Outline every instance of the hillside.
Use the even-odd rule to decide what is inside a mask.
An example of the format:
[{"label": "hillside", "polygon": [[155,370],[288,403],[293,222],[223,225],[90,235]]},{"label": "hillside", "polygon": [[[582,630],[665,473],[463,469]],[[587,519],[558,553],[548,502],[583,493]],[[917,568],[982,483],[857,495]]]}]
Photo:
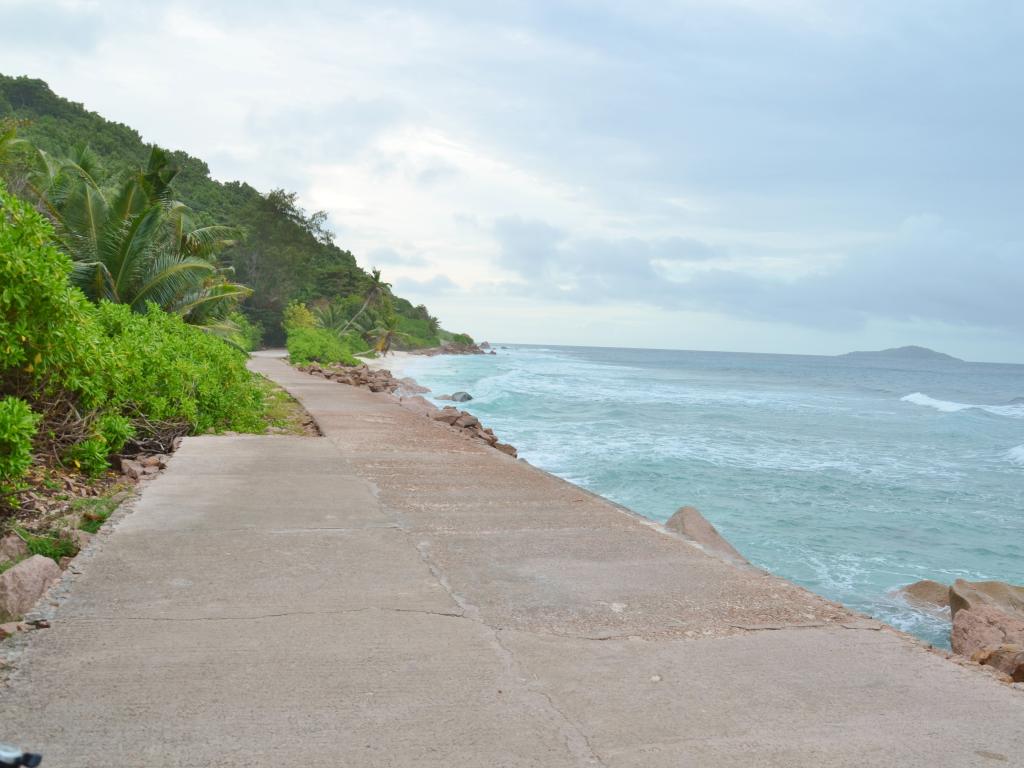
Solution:
[{"label": "hillside", "polygon": [[[298,205],[294,194],[279,189],[264,193],[241,181],[223,183],[212,179],[206,162],[180,151],[170,151],[171,160],[181,169],[175,181],[175,196],[195,210],[203,222],[238,226],[245,234],[240,244],[223,252],[219,261],[234,268],[234,279],[254,289],[254,295],[242,306],[246,314],[264,328],[264,341],[273,344],[282,342],[281,314],[290,301],[333,301],[361,294],[372,280],[358,264],[353,254],[335,244],[323,213],[306,214]],[[53,93],[44,81],[23,77],[0,76],[0,119],[18,119],[18,134],[53,156],[63,155],[77,145],[86,144],[97,156],[106,177],[113,180],[145,165],[152,146],[133,128],[109,120]],[[391,298],[409,346],[432,346],[445,336],[425,306],[416,306],[395,295]]]}]

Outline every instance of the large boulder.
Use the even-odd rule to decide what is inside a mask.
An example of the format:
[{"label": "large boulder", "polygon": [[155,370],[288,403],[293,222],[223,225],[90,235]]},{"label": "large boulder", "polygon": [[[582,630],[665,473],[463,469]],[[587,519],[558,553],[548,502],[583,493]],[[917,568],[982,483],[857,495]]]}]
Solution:
[{"label": "large boulder", "polygon": [[926,579],[898,588],[897,593],[902,595],[909,604],[933,613],[949,607],[949,598],[950,588],[946,585],[936,581]]},{"label": "large boulder", "polygon": [[457,420],[461,417],[462,413],[453,407],[451,406],[447,406],[431,415],[433,419],[453,426]]},{"label": "large boulder", "polygon": [[22,561],[0,575],[0,620],[16,620],[32,607],[61,575],[61,570],[52,559],[39,555],[35,555]]},{"label": "large boulder", "polygon": [[25,557],[29,554],[28,548],[25,542],[15,533],[10,533],[0,538],[0,563],[19,560]]},{"label": "large boulder", "polygon": [[1016,618],[1024,620],[1024,587],[1012,585],[998,581],[970,582],[958,578],[949,589],[949,605],[954,618],[961,610],[973,610],[983,605],[995,608]]},{"label": "large boulder", "polygon": [[472,400],[473,398],[470,394],[464,391],[454,392],[451,396],[451,400],[455,402],[467,402]]},{"label": "large boulder", "polygon": [[954,613],[951,636],[951,646],[954,652],[972,658],[978,653],[992,651],[1004,645],[1024,645],[1024,619],[1013,616],[992,605],[978,604],[969,610],[959,609]]},{"label": "large boulder", "polygon": [[454,423],[455,426],[463,428],[468,428],[477,426],[480,424],[479,419],[471,414],[463,412]]},{"label": "large boulder", "polygon": [[678,510],[665,524],[667,528],[700,545],[706,551],[730,562],[746,565],[747,561],[717,530],[696,508],[687,506]]}]

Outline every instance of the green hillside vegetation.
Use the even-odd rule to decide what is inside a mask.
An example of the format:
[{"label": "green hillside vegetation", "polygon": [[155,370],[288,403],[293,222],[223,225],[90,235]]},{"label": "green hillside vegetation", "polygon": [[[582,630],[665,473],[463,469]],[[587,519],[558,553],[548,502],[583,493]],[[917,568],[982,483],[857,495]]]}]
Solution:
[{"label": "green hillside vegetation", "polygon": [[[253,292],[241,305],[241,310],[253,324],[261,328],[266,344],[280,344],[286,338],[282,322],[286,306],[296,301],[315,309],[327,307],[335,314],[355,313],[373,287],[373,276],[359,267],[353,254],[337,246],[326,226],[325,213],[308,213],[299,208],[295,195],[280,189],[264,194],[243,182],[219,182],[211,179],[207,164],[183,152],[165,150],[146,143],[135,129],[114,122],[54,94],[42,80],[0,75],[0,120],[16,127],[17,135],[53,161],[85,159],[90,175],[106,193],[152,170],[155,156],[165,172],[173,172],[173,194],[193,228],[228,227],[233,237],[223,237],[213,250],[225,281],[245,286]],[[367,307],[356,331],[362,331],[368,347],[374,345],[372,330],[390,322],[401,334],[393,336],[394,348],[434,347],[452,336],[442,331],[425,306],[414,306],[387,290],[386,299]],[[7,174],[8,185],[15,194],[25,194],[25,174]]]}]

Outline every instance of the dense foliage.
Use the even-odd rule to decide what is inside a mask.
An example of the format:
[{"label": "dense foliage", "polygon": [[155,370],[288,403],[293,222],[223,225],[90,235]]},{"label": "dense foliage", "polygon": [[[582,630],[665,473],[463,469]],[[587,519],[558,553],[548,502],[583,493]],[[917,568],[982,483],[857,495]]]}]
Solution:
[{"label": "dense foliage", "polygon": [[106,469],[108,456],[122,450],[126,443],[164,449],[177,435],[221,429],[257,430],[262,427],[262,395],[245,366],[244,353],[151,304],[143,312],[134,312],[129,306],[102,301],[94,305],[69,282],[73,261],[54,246],[56,236],[50,223],[27,203],[9,194],[0,183],[0,336],[0,438],[6,458],[0,469],[0,493],[12,491],[27,466],[26,447],[94,473]]},{"label": "dense foliage", "polygon": [[[162,152],[167,166],[181,169],[174,180],[174,197],[189,209],[194,228],[224,223],[237,229],[237,243],[226,245],[218,257],[220,265],[234,269],[230,279],[253,289],[253,295],[242,304],[242,311],[264,331],[264,340],[271,345],[285,340],[282,319],[285,307],[294,300],[310,305],[344,303],[350,320],[369,295],[380,288],[379,274],[370,275],[358,266],[352,253],[338,247],[326,227],[326,216],[321,212],[308,214],[298,206],[295,195],[279,189],[264,195],[246,183],[213,181],[206,163],[182,152]],[[106,179],[129,179],[148,166],[152,150],[132,128],[105,119],[81,106],[53,94],[44,82],[24,77],[13,78],[0,75],[0,119],[18,120],[17,134],[51,157],[62,157],[85,142],[91,151],[90,161],[95,173]],[[397,346],[434,346],[440,342],[438,323],[423,306],[416,307],[385,289],[403,337],[396,338]],[[379,325],[383,317],[366,309],[359,321],[366,332]],[[13,191],[21,194],[19,177],[7,179]]]}]

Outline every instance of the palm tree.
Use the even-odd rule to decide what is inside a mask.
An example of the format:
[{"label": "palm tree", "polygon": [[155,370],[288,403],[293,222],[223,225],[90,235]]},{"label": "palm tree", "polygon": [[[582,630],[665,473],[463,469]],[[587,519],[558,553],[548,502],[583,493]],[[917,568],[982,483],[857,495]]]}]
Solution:
[{"label": "palm tree", "polygon": [[230,280],[230,270],[218,267],[215,260],[218,251],[234,243],[236,230],[221,225],[199,226],[190,208],[172,198],[171,184],[178,172],[163,149],[153,148],[146,168],[134,174],[110,191],[101,187],[94,155],[84,147],[78,147],[67,160],[56,162],[40,151],[35,191],[42,208],[53,220],[60,244],[75,262],[71,279],[92,299],[127,304],[140,313],[151,302],[200,326],[222,319],[251,290]]},{"label": "palm tree", "polygon": [[381,272],[378,268],[371,271],[370,281],[364,294],[364,303],[351,319],[347,322],[340,332],[340,334],[344,334],[348,329],[363,313],[370,305],[378,303],[383,297],[389,293],[391,287],[390,283],[384,282],[381,278]]},{"label": "palm tree", "polygon": [[394,313],[389,313],[370,333],[375,339],[374,351],[385,357],[389,353],[394,342],[400,338],[408,338],[409,335],[399,330],[399,319],[398,315]]}]

